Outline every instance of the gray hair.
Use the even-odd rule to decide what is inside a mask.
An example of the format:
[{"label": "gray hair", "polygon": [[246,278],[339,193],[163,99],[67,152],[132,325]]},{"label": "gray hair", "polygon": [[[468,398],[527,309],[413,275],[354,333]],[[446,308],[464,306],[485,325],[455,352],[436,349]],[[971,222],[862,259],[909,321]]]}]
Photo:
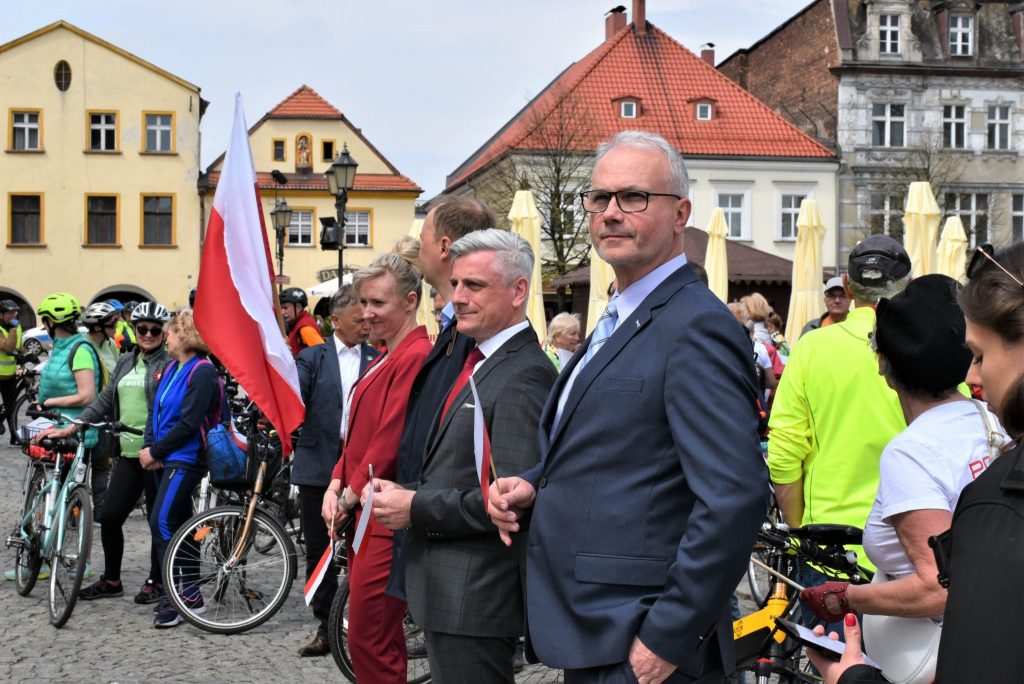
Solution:
[{"label": "gray hair", "polygon": [[907,286],[912,276],[909,275],[896,281],[886,281],[886,285],[869,286],[858,283],[851,278],[847,278],[847,283],[854,301],[865,304],[874,305],[882,298],[890,298],[902,292]]},{"label": "gray hair", "polygon": [[678,195],[683,198],[688,198],[689,183],[688,174],[683,159],[677,150],[663,137],[653,132],[636,130],[626,130],[618,133],[608,140],[597,146],[595,164],[595,168],[611,150],[617,147],[629,147],[659,151],[665,157],[669,167],[668,191]]},{"label": "gray hair", "polygon": [[548,340],[551,341],[557,336],[566,334],[575,327],[578,331],[581,325],[579,314],[563,312],[553,317],[548,324]]},{"label": "gray hair", "polygon": [[350,305],[358,301],[358,293],[353,284],[344,284],[330,297],[329,308],[330,313],[340,313]]},{"label": "gray hair", "polygon": [[386,253],[374,260],[371,265],[356,272],[353,277],[353,286],[358,292],[364,282],[390,273],[395,278],[396,290],[400,298],[404,298],[411,292],[416,293],[416,300],[419,301],[422,290],[422,273],[419,266],[418,254],[419,250],[419,241],[412,238],[403,238],[396,243],[395,251]]},{"label": "gray hair", "polygon": [[499,270],[504,278],[505,285],[510,285],[520,276],[530,282],[534,264],[534,255],[530,244],[517,234],[493,228],[468,233],[450,246],[450,253],[452,261],[469,254],[484,251],[494,252],[498,257],[497,262]]}]

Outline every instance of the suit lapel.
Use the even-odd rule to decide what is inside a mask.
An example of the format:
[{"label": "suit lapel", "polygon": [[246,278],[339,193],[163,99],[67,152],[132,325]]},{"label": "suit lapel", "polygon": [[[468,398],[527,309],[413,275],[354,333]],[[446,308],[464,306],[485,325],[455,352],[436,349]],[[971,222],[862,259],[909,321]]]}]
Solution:
[{"label": "suit lapel", "polygon": [[332,334],[325,343],[323,350],[325,357],[324,361],[334,387],[340,396],[343,392],[340,375],[340,365],[338,357],[338,350],[336,337]]},{"label": "suit lapel", "polygon": [[372,361],[379,356],[379,352],[369,345],[363,342],[360,346],[360,360],[358,374],[361,375]]}]

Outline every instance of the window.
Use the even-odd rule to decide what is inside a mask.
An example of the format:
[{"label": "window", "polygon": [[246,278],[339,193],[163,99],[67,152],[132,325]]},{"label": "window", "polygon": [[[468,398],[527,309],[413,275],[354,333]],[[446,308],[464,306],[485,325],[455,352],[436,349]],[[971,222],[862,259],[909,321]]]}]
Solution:
[{"label": "window", "polygon": [[144,115],[146,136],[145,141],[145,151],[149,153],[174,153],[173,129],[174,117],[173,113],[147,113]]},{"label": "window", "polygon": [[274,139],[272,142],[272,155],[274,161],[286,161],[285,144],[285,139]]},{"label": "window", "polygon": [[1024,239],[1024,194],[1013,194],[1011,200],[1011,216],[1012,242],[1018,242]]},{"label": "window", "polygon": [[142,246],[169,246],[174,244],[174,195],[142,195],[143,220],[142,229]]},{"label": "window", "polygon": [[957,149],[961,149],[965,148],[966,142],[965,138],[966,128],[966,107],[962,105],[945,105],[943,108],[943,146],[946,148]]},{"label": "window", "polygon": [[904,147],[905,105],[901,104],[888,104],[874,103],[872,107],[872,145],[883,147]]},{"label": "window", "polygon": [[987,148],[993,150],[1007,150],[1009,147],[1010,105],[991,105],[988,107],[987,140]]},{"label": "window", "polygon": [[40,111],[34,111],[13,111],[11,115],[11,138],[8,149],[22,151],[41,151],[41,142]]},{"label": "window", "polygon": [[13,194],[9,196],[10,225],[9,244],[16,245],[39,245],[43,244],[42,199],[42,194]]},{"label": "window", "polygon": [[944,207],[946,215],[959,215],[968,237],[969,248],[974,249],[977,244],[988,240],[988,210],[989,198],[988,194],[972,193],[945,193],[944,198]]},{"label": "window", "polygon": [[744,195],[737,193],[722,193],[718,195],[718,206],[723,209],[728,227],[728,238],[737,239],[743,238],[744,234],[743,225],[743,217]]},{"label": "window", "polygon": [[870,199],[869,225],[872,234],[885,234],[902,243],[904,230],[903,222],[904,206],[904,197],[899,195],[880,193],[872,193]]},{"label": "window", "polygon": [[345,235],[344,244],[347,246],[370,246],[370,211],[347,211],[345,214]]},{"label": "window", "polygon": [[310,210],[293,210],[291,221],[288,227],[287,236],[287,244],[290,246],[312,246],[313,224],[313,212]]},{"label": "window", "polygon": [[86,223],[86,245],[118,245],[118,197],[114,195],[88,195],[86,199],[87,212]]},{"label": "window", "polygon": [[622,118],[636,118],[637,114],[637,109],[636,102],[632,101],[624,101],[620,103],[620,114]]},{"label": "window", "polygon": [[973,38],[973,17],[966,15],[955,15],[950,17],[949,24],[949,54],[952,56],[970,56],[973,52],[972,48]]},{"label": "window", "polygon": [[779,240],[796,240],[798,232],[797,225],[797,221],[799,214],[802,201],[808,196],[804,194],[793,194],[783,193],[781,196],[781,207]]},{"label": "window", "polygon": [[111,152],[117,150],[117,117],[115,113],[89,113],[89,151],[100,152]]},{"label": "window", "polygon": [[900,19],[899,15],[882,14],[879,19],[879,52],[882,54],[900,54],[900,33],[899,29]]},{"label": "window", "polygon": [[69,89],[71,81],[71,69],[68,63],[61,59],[55,66],[54,71],[54,78],[56,87],[62,92],[65,92]]},{"label": "window", "polygon": [[335,140],[322,140],[322,152],[321,159],[325,162],[333,162],[336,155],[335,152]]},{"label": "window", "polygon": [[697,106],[697,120],[711,120],[713,111],[712,105],[709,103],[699,103]]}]

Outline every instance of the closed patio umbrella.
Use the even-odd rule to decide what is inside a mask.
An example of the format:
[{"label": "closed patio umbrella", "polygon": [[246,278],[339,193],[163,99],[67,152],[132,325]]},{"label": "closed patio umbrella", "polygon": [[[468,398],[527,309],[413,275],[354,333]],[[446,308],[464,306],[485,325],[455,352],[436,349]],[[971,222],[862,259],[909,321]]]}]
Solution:
[{"label": "closed patio umbrella", "polygon": [[825,232],[824,221],[817,201],[813,199],[803,199],[797,221],[798,233],[793,264],[792,289],[785,334],[791,345],[797,341],[805,325],[811,320],[818,317],[822,308],[822,243]]},{"label": "closed patio umbrella", "polygon": [[[433,311],[433,302],[429,294],[431,287],[424,279],[422,286],[420,305],[417,312],[417,319],[418,323],[426,326],[429,337],[434,341],[439,333],[439,327],[435,319]],[[424,219],[414,219],[408,234],[417,240],[421,240],[421,233]]]},{"label": "closed patio umbrella", "polygon": [[968,241],[961,219],[957,216],[950,216],[946,221],[942,231],[937,250],[937,265],[936,272],[950,277],[959,281],[965,278],[966,272],[966,257]]},{"label": "closed patio umbrella", "polygon": [[547,331],[545,310],[543,300],[543,288],[541,272],[542,255],[541,250],[541,217],[537,210],[532,192],[528,190],[520,190],[515,193],[508,217],[511,222],[511,231],[525,239],[533,249],[535,259],[530,285],[530,290],[527,307],[527,315],[540,341],[546,340]]},{"label": "closed patio umbrella", "polygon": [[713,211],[707,228],[708,238],[704,266],[708,277],[709,289],[724,303],[728,302],[728,263],[726,249],[726,237],[728,233],[728,228],[723,209],[717,206]]},{"label": "closed patio umbrella", "polygon": [[609,300],[607,292],[608,288],[615,279],[614,271],[610,265],[598,256],[596,249],[591,246],[590,255],[590,290],[586,332],[589,336],[604,312]]},{"label": "closed patio umbrella", "polygon": [[929,183],[924,181],[910,183],[904,217],[904,237],[905,247],[911,260],[913,277],[936,272],[936,242],[940,217],[940,211]]}]

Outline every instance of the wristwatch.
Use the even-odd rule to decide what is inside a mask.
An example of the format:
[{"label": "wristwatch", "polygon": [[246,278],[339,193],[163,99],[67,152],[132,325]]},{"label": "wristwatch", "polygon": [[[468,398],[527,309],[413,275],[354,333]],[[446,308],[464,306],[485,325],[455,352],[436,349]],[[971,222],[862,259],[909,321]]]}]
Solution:
[{"label": "wristwatch", "polygon": [[338,495],[338,505],[346,511],[350,511],[355,508],[355,504],[348,504],[345,498],[344,493],[344,488]]}]

